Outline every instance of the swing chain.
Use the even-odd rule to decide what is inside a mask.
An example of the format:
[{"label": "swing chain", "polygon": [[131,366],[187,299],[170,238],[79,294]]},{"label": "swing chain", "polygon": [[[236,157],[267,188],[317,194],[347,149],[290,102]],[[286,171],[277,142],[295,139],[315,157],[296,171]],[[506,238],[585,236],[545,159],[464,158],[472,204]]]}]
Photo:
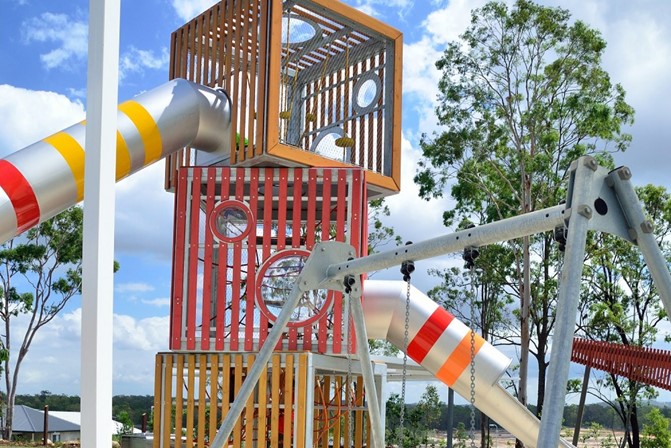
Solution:
[{"label": "swing chain", "polygon": [[[345,397],[347,405],[348,433],[347,435],[349,439],[348,443],[350,447],[353,443],[353,438],[354,434],[353,429],[353,422],[351,384],[353,384],[352,373],[352,344],[351,331],[347,330],[347,373],[344,390],[345,390]],[[352,297],[351,295],[352,287],[356,281],[354,275],[347,275],[344,279],[344,289],[347,296],[347,313],[348,317],[347,321],[350,322],[351,318],[351,303]]]},{"label": "swing chain", "polygon": [[[413,260],[407,260],[401,263],[401,272],[403,275],[403,281],[407,283],[404,323],[403,355],[402,375],[401,398],[401,405],[399,419],[399,433],[400,431],[399,441],[402,442],[404,435],[405,403],[406,393],[407,371],[407,360],[408,362],[407,350],[409,343],[409,331],[410,309],[411,275],[415,271],[415,266]],[[412,244],[411,242],[407,242],[406,245]]]},{"label": "swing chain", "polygon": [[471,319],[470,340],[470,405],[470,434],[471,448],[475,448],[475,367],[475,350],[476,346],[475,337],[475,316],[476,312],[475,299],[476,290],[474,280],[475,282],[475,271],[474,264],[470,264],[471,287],[470,310]]},{"label": "swing chain", "polygon": [[[462,257],[465,262],[464,268],[469,270],[471,292],[470,296],[470,376],[470,444],[471,448],[475,448],[475,362],[476,348],[475,327],[476,305],[476,294],[477,294],[475,282],[475,260],[480,256],[480,251],[478,247],[471,246],[464,248]],[[469,224],[466,228],[473,228],[474,224]]]}]

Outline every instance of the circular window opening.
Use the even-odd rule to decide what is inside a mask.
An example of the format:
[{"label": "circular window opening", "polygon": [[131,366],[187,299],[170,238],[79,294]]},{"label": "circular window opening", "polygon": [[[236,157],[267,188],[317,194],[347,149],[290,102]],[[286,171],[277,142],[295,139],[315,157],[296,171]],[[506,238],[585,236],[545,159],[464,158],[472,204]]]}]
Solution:
[{"label": "circular window opening", "polygon": [[246,237],[250,232],[252,228],[253,216],[249,208],[245,203],[235,200],[228,200],[222,202],[215,207],[210,216],[210,229],[216,238],[221,241],[229,243],[240,241]]},{"label": "circular window opening", "polygon": [[380,78],[374,73],[367,73],[360,77],[355,84],[353,90],[354,95],[353,97],[354,107],[357,113],[362,114],[371,112],[377,105],[381,97],[382,89]]},{"label": "circular window opening", "polygon": [[284,45],[295,46],[303,46],[320,36],[320,28],[314,23],[304,18],[292,14],[289,16],[283,16],[282,21],[282,42]]},{"label": "circular window opening", "polygon": [[[260,310],[270,321],[274,322],[289,299],[290,293],[309,256],[309,251],[298,249],[289,249],[277,253],[264,262],[260,269],[257,277],[256,292],[256,300]],[[332,294],[327,290],[314,290],[301,293],[298,304],[292,313],[288,326],[293,327],[305,326],[313,323],[325,314],[328,310],[332,301]]]},{"label": "circular window opening", "polygon": [[366,79],[361,85],[357,94],[357,105],[361,108],[370,107],[377,96],[377,84],[371,79]]}]

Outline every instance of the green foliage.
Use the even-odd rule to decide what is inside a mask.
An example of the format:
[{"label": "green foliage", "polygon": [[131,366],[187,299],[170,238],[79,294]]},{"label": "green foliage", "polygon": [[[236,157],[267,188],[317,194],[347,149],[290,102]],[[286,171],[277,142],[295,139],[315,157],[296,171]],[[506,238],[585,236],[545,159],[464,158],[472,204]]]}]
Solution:
[{"label": "green foliage", "polygon": [[[436,65],[441,74],[439,103],[435,111],[442,129],[431,136],[424,135],[420,142],[423,155],[415,179],[423,198],[440,197],[449,192],[456,202],[455,209],[443,212],[444,225],[456,226],[465,218],[481,224],[553,206],[566,198],[565,183],[570,162],[588,153],[607,166],[611,164],[611,152],[625,150],[632,138],[621,130],[633,122],[634,111],[625,101],[625,93],[620,85],[614,85],[600,64],[606,44],[600,33],[580,21],[573,21],[566,9],[541,6],[527,0],[518,0],[511,6],[495,0],[472,12],[470,25],[458,41],[450,42]],[[538,411],[544,396],[549,339],[553,329],[559,258],[549,234],[501,244],[501,253],[509,255],[500,261],[495,258],[480,267],[489,277],[479,279],[493,310],[501,310],[500,315],[516,317],[506,322],[495,322],[496,314],[488,317],[480,310],[483,327],[490,327],[497,339],[513,345],[522,341],[522,352],[527,353],[526,344],[538,365]],[[526,383],[527,360],[520,361],[520,386]],[[520,300],[520,310],[511,309],[507,302],[514,297]],[[441,291],[447,299],[453,300],[447,291]],[[445,283],[448,290],[456,284]]]},{"label": "green foliage", "polygon": [[390,216],[390,211],[383,198],[371,200],[368,205],[368,220],[369,224],[368,233],[368,253],[374,253],[380,248],[392,243],[397,246],[401,245],[402,241],[401,237],[395,234],[394,229],[384,224],[384,218]]},{"label": "green foliage", "polygon": [[671,432],[669,419],[665,418],[659,409],[655,408],[647,415],[647,422],[643,427],[641,444],[641,448],[668,448],[671,444]]},{"label": "green foliage", "polygon": [[133,422],[128,412],[124,410],[116,414],[114,419],[123,425],[118,430],[117,435],[132,434],[134,427]]}]

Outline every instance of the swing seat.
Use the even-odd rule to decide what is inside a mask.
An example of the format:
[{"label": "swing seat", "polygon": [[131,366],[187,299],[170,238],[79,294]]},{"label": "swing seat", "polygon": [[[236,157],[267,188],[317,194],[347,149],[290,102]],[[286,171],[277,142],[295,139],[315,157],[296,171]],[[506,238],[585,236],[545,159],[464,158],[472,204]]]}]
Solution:
[{"label": "swing seat", "polygon": [[335,141],[335,145],[338,147],[345,148],[349,148],[353,146],[354,146],[354,139],[345,134],[341,137],[337,138]]}]

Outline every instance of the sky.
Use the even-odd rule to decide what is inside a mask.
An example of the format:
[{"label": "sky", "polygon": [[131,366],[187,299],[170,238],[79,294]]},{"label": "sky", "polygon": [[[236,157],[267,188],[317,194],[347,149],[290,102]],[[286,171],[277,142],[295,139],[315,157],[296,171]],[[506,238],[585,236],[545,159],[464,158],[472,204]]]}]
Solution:
[{"label": "sky", "polygon": [[[84,118],[85,111],[88,3],[84,0],[0,0],[0,158],[5,156]],[[114,280],[114,394],[153,394],[154,355],[168,346],[173,196],[163,190],[163,165],[162,161],[120,182],[116,188],[115,257],[122,265]],[[636,123],[628,129],[634,139],[627,153],[616,155],[616,164],[630,166],[636,186],[651,183],[671,189],[669,146],[671,139],[671,3],[666,0],[541,0],[544,5],[561,6],[602,33],[608,44],[602,63],[614,82],[621,83],[627,93],[627,99],[636,111]],[[485,3],[480,0],[349,0],[345,2],[399,29],[404,35],[403,94],[402,193],[388,199],[391,215],[388,221],[404,239],[417,241],[447,233],[441,222],[442,211],[450,207],[450,198],[423,202],[412,180],[420,154],[418,143],[420,135],[439,129],[434,114],[439,74],[434,65],[448,42],[458,38],[470,21],[470,10]],[[169,42],[170,33],[215,2],[211,0],[123,0],[121,15],[119,100],[127,100],[168,80]],[[20,373],[19,393],[49,392],[79,395],[81,301],[76,297],[60,315],[38,333]],[[425,270],[449,264],[448,258],[418,263],[413,284],[426,291],[437,283]],[[417,399],[425,385],[411,382],[408,387],[409,402]],[[378,278],[401,278],[397,272],[384,272]],[[581,379],[581,369],[572,369],[572,375]]]}]

